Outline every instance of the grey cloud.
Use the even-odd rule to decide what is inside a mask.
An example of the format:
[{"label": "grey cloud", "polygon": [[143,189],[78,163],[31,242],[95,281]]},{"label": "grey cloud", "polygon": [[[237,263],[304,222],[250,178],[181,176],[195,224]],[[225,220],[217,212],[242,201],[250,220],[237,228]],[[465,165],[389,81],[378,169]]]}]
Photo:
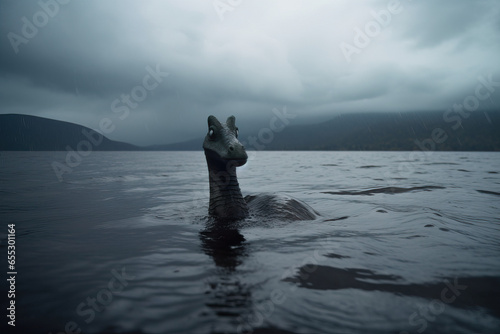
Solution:
[{"label": "grey cloud", "polygon": [[450,40],[455,39],[468,38],[468,33],[479,27],[487,28],[479,30],[486,33],[489,31],[498,33],[498,27],[493,26],[495,22],[498,22],[499,8],[493,1],[483,0],[465,0],[461,1],[445,0],[441,1],[418,1],[412,4],[411,12],[411,19],[406,22],[406,26],[402,31],[405,38],[414,42],[416,48],[435,47]]},{"label": "grey cloud", "polygon": [[[210,1],[118,1],[74,0],[59,7],[59,12],[15,53],[7,37],[9,32],[20,34],[24,17],[30,19],[41,9],[38,3],[0,0],[0,111],[4,113],[17,112],[61,119],[96,128],[101,118],[109,117],[116,121],[116,130],[109,137],[139,144],[167,143],[196,137],[205,130],[206,117],[211,113],[226,118],[230,113],[246,124],[265,124],[275,107],[287,106],[305,120],[312,117],[326,118],[340,112],[374,111],[440,110],[474,89],[479,75],[495,74],[500,82],[500,65],[496,59],[499,53],[500,2],[493,0],[401,1],[405,9],[348,64],[339,48],[341,41],[352,43],[355,26],[361,27],[372,18],[370,12],[384,9],[390,1],[286,1],[245,1],[220,20]],[[112,109],[112,103],[142,83],[148,67],[158,66],[170,74],[134,108],[130,108],[130,116],[121,121]],[[500,93],[492,96],[485,107],[498,110]]]}]

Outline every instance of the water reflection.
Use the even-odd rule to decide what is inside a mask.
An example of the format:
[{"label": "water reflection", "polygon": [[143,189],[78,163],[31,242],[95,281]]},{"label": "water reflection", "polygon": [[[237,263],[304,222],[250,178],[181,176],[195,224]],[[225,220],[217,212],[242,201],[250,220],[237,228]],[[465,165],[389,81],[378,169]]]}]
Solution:
[{"label": "water reflection", "polygon": [[228,272],[233,272],[242,262],[247,255],[245,239],[236,227],[226,224],[221,225],[211,221],[209,222],[204,230],[200,232],[200,239],[202,243],[202,250],[213,259],[217,267]]},{"label": "water reflection", "polygon": [[227,330],[234,331],[239,325],[241,317],[249,312],[252,306],[252,296],[250,287],[245,283],[240,280],[237,269],[248,255],[247,251],[245,238],[241,234],[236,227],[228,225],[222,225],[209,222],[204,230],[200,232],[201,247],[205,254],[209,255],[213,260],[216,266],[216,275],[210,279],[208,283],[210,296],[206,305],[215,311],[217,316],[228,321],[221,321],[221,325],[225,323],[229,327],[225,328],[218,328],[218,330]]},{"label": "water reflection", "polygon": [[305,266],[300,268],[296,276],[284,279],[284,281],[294,283],[303,288],[317,290],[334,290],[353,289],[369,291],[380,291],[405,296],[418,297],[431,300],[440,300],[455,307],[467,308],[482,307],[496,317],[500,317],[499,299],[500,295],[500,277],[484,276],[454,277],[442,278],[438,281],[418,284],[402,282],[403,278],[399,276],[378,274],[368,269],[341,268],[320,265],[311,267]]}]

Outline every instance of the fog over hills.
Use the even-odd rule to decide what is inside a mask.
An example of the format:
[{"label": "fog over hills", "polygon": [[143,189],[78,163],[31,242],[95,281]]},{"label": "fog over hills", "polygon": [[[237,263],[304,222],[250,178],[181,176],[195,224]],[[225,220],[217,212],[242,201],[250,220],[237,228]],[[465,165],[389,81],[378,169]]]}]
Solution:
[{"label": "fog over hills", "polygon": [[[328,121],[310,125],[293,125],[286,121],[277,120],[268,127],[246,128],[244,124],[237,124],[240,129],[240,141],[250,150],[366,150],[389,151],[431,150],[446,151],[500,151],[500,112],[476,112],[463,119],[458,114],[448,117],[441,112],[408,112],[406,113],[352,113],[338,116]],[[9,151],[66,151],[70,150],[125,151],[201,150],[204,133],[198,138],[178,143],[147,146],[139,146],[111,140],[101,133],[80,125],[27,115],[8,114],[0,116],[0,150]]]},{"label": "fog over hills", "polygon": [[400,150],[406,151],[431,149],[447,151],[500,151],[500,113],[496,112],[484,113],[480,112],[471,114],[467,119],[455,115],[451,117],[444,117],[443,112],[408,112],[406,113],[364,113],[343,115],[319,124],[286,128],[271,142],[263,149],[282,150],[375,150],[379,151]]}]

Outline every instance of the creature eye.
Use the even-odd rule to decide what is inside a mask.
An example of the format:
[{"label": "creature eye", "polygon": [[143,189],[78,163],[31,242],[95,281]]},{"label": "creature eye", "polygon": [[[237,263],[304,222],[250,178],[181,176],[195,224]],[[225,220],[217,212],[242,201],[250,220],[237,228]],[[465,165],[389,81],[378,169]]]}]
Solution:
[{"label": "creature eye", "polygon": [[239,130],[237,127],[235,130],[235,135],[237,139],[239,134]]},{"label": "creature eye", "polygon": [[211,139],[213,139],[215,135],[214,130],[213,129],[209,129],[209,133],[208,134]]}]

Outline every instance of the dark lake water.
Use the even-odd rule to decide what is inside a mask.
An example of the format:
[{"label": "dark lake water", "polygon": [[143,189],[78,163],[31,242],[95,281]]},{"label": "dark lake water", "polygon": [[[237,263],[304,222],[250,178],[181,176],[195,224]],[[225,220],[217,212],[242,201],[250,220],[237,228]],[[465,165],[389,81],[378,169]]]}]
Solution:
[{"label": "dark lake water", "polygon": [[[313,207],[321,216],[312,221],[286,222],[251,218],[219,235],[210,232],[207,216],[208,204],[208,175],[203,152],[93,152],[59,182],[51,166],[52,161],[64,162],[66,152],[3,152],[0,156],[0,215],[2,223],[0,250],[3,260],[7,257],[7,223],[16,223],[16,330],[21,333],[394,333],[500,333],[500,153],[448,153],[436,152],[414,156],[407,152],[251,152],[249,162],[237,171],[243,194],[275,193],[294,197]],[[2,260],[2,276],[7,272],[7,262]],[[3,292],[1,299],[3,311],[7,298]],[[7,318],[2,314],[2,327]]]}]

